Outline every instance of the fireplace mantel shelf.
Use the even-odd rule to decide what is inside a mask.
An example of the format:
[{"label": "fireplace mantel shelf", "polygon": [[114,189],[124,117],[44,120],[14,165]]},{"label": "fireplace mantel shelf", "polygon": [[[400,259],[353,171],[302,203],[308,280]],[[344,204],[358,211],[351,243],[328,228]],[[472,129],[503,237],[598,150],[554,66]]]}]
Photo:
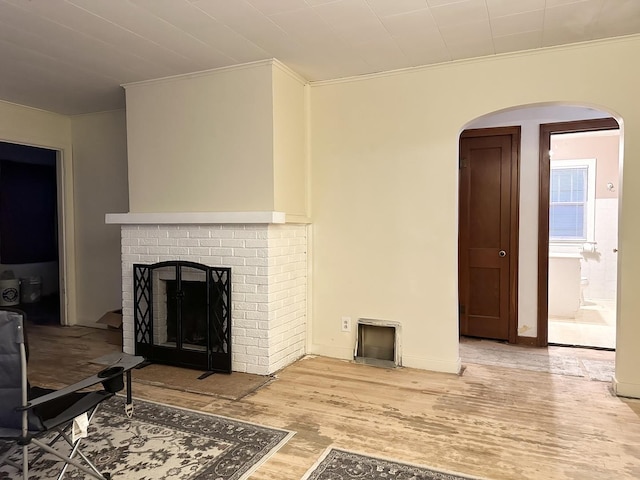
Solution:
[{"label": "fireplace mantel shelf", "polygon": [[169,225],[174,224],[276,224],[282,224],[286,223],[286,214],[283,212],[269,211],[261,211],[257,212],[180,212],[158,213],[114,213],[105,215],[105,222],[108,224],[129,224],[133,225],[154,224],[158,225],[165,224]]}]

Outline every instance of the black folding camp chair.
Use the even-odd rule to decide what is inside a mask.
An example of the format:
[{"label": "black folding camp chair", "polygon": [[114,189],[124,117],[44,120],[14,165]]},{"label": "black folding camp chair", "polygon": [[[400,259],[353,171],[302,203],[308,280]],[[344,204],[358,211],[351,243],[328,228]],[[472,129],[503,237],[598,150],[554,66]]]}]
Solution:
[{"label": "black folding camp chair", "polygon": [[[76,439],[69,433],[75,419],[86,414],[90,423],[97,411],[99,404],[124,388],[124,377],[126,373],[128,387],[127,394],[128,404],[131,404],[131,383],[130,370],[142,362],[144,358],[122,354],[119,362],[84,380],[59,390],[48,389],[31,386],[27,380],[27,369],[28,347],[26,338],[24,313],[16,310],[0,310],[0,438],[10,445],[7,451],[0,453],[0,466],[7,464],[21,472],[23,480],[28,480],[30,466],[47,452],[60,460],[61,470],[57,480],[61,479],[71,464],[88,475],[101,480],[110,478],[109,473],[101,473],[80,449],[80,438]],[[99,384],[103,385],[101,390],[86,390]],[[36,447],[31,455],[29,451],[30,446]]]}]

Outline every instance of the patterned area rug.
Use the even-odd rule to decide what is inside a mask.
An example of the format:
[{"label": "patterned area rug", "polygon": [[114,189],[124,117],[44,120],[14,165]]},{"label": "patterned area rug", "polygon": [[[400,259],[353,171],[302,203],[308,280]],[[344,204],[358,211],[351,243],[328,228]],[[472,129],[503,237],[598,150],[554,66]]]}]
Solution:
[{"label": "patterned area rug", "polygon": [[371,480],[480,480],[480,479],[434,470],[425,467],[392,461],[368,456],[338,449],[329,448],[321,458],[305,475],[302,480],[348,480],[352,479]]},{"label": "patterned area rug", "polygon": [[[113,479],[140,480],[160,479],[193,480],[240,480],[248,478],[261,464],[289,440],[293,433],[288,431],[270,428],[220,417],[138,400],[134,401],[134,416],[129,420],[124,411],[124,399],[115,397],[102,404],[89,428],[89,437],[81,442],[81,449],[101,471],[111,473]],[[61,465],[56,459],[45,454],[30,471],[30,480],[42,480],[56,477]],[[19,476],[15,469],[6,465],[0,468],[0,479],[11,479]],[[64,479],[85,479],[85,474],[71,466]],[[6,449],[0,444],[0,453]]]}]

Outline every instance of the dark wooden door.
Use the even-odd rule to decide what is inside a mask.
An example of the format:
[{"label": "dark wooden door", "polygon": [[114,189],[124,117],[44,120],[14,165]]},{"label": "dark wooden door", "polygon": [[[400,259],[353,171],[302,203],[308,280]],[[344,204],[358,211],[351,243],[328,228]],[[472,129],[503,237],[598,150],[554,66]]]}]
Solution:
[{"label": "dark wooden door", "polygon": [[516,308],[517,228],[517,188],[519,128],[469,130],[462,133],[460,142],[459,233],[459,276],[460,334],[469,336],[516,341],[517,329]]}]

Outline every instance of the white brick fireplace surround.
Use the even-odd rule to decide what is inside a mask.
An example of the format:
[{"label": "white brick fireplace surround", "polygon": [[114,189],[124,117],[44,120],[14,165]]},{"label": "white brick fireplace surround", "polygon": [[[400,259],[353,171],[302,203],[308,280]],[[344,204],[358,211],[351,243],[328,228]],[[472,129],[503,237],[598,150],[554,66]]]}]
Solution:
[{"label": "white brick fireplace surround", "polygon": [[[307,226],[303,224],[286,224],[276,218],[276,223],[271,223],[272,217],[262,223],[200,223],[202,214],[171,214],[160,217],[160,214],[108,214],[107,223],[121,223],[123,307],[123,350],[128,353],[134,353],[134,330],[133,263],[147,264],[175,260],[190,261],[214,267],[232,267],[232,371],[264,375],[271,374],[303,356],[306,350],[307,284]],[[204,220],[210,222],[211,217],[223,220],[229,216],[205,214]],[[234,222],[255,218],[255,216],[231,216]],[[161,218],[163,222],[149,223]],[[265,214],[256,218],[265,219]]]}]

